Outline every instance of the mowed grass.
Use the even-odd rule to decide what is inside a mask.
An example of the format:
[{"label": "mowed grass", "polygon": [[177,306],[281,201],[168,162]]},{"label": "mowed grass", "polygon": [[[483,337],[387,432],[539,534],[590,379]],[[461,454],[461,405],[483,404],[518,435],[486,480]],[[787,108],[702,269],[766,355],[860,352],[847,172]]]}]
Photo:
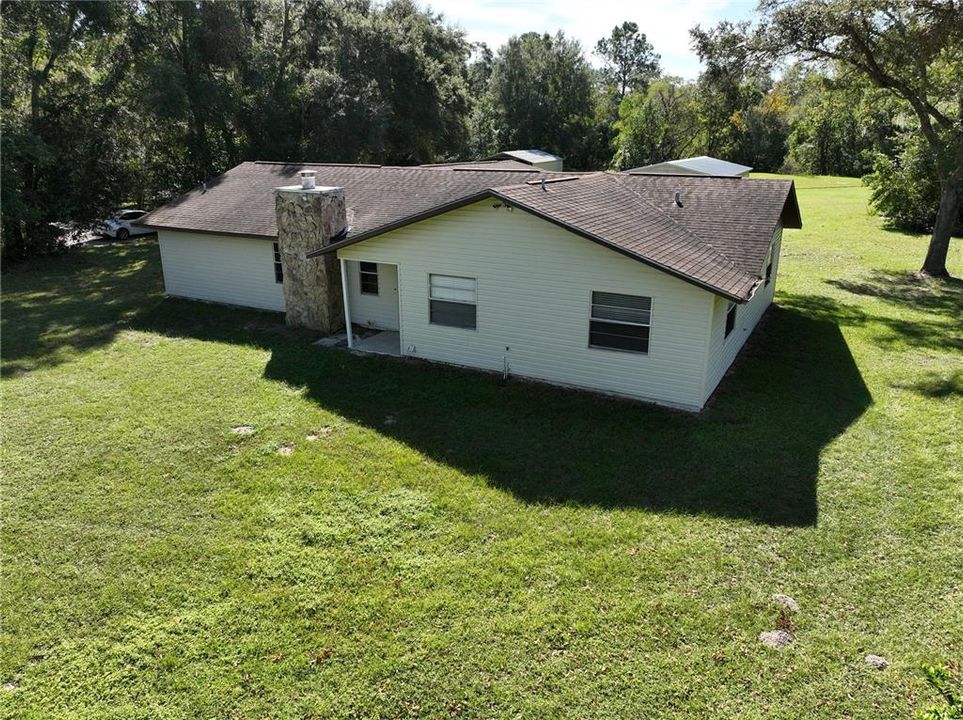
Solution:
[{"label": "mowed grass", "polygon": [[[918,663],[963,659],[963,287],[960,282],[920,282],[911,276],[924,254],[926,238],[886,231],[866,210],[866,192],[854,179],[802,178],[796,181],[806,229],[786,232],[775,307],[708,410],[696,416],[449,369],[318,349],[274,315],[164,299],[155,239],[101,246],[10,270],[3,278],[2,653],[0,657],[0,716],[12,718],[692,718],[905,718],[934,699],[918,671]],[[803,608],[790,620],[796,641],[782,652],[765,648],[756,635],[780,625],[771,594],[788,592]],[[863,663],[867,653],[882,654],[894,663],[882,673]],[[963,274],[959,240],[951,248],[951,272]]]}]

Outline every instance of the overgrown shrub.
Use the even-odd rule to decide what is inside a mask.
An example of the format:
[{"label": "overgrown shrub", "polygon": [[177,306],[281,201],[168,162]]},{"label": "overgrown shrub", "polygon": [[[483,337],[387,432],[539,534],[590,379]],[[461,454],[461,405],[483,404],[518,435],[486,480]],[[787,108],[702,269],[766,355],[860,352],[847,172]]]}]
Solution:
[{"label": "overgrown shrub", "polygon": [[[882,155],[876,157],[872,172],[863,178],[872,191],[870,202],[873,209],[884,218],[889,226],[900,229],[927,233],[932,230],[939,206],[941,189],[937,177],[936,160],[930,147],[919,135],[908,133],[901,138],[900,148],[896,156],[892,158]],[[963,226],[963,211],[955,227],[958,233]]]},{"label": "overgrown shrub", "polygon": [[925,710],[916,713],[916,720],[963,720],[963,685],[957,671],[955,675],[951,667],[940,665],[935,666],[923,664],[921,668],[929,684],[944,700],[945,704],[931,706]]}]

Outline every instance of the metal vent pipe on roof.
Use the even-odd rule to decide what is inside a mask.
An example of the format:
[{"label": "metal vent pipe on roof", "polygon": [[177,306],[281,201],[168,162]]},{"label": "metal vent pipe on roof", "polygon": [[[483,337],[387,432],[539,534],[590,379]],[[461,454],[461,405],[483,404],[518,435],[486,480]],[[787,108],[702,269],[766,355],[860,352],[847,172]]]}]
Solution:
[{"label": "metal vent pipe on roof", "polygon": [[316,183],[316,171],[312,170],[302,170],[299,174],[301,178],[301,189],[308,190],[315,189]]},{"label": "metal vent pipe on roof", "polygon": [[679,208],[683,207],[681,195],[681,191],[676,191],[674,195],[674,204]]}]

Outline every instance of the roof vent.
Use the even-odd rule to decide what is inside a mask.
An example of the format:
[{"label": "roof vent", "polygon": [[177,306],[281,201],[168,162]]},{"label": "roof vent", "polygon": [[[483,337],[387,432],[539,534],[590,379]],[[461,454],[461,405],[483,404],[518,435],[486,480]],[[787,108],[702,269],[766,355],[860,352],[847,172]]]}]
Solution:
[{"label": "roof vent", "polygon": [[681,191],[676,191],[674,195],[674,203],[677,207],[682,208],[683,206],[681,195]]},{"label": "roof vent", "polygon": [[301,188],[305,190],[310,190],[315,189],[316,177],[316,171],[312,170],[303,170],[299,173],[301,180]]}]

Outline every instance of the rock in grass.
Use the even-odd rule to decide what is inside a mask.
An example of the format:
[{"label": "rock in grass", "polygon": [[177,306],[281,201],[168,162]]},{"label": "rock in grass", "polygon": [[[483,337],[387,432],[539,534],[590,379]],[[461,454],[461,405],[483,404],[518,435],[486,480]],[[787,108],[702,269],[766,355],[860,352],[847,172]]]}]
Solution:
[{"label": "rock in grass", "polygon": [[774,630],[760,633],[758,637],[761,642],[767,646],[776,649],[783,649],[793,642],[793,637],[790,633],[784,630]]},{"label": "rock in grass", "polygon": [[800,611],[800,607],[797,601],[793,598],[784,594],[775,594],[771,597],[772,601],[794,613],[798,613]]},{"label": "rock in grass", "polygon": [[240,435],[249,435],[254,434],[255,430],[252,426],[246,425],[240,425],[232,428],[232,433]]},{"label": "rock in grass", "polygon": [[870,654],[865,657],[865,662],[870,666],[878,670],[884,670],[889,667],[890,663],[887,659],[878,655]]}]

